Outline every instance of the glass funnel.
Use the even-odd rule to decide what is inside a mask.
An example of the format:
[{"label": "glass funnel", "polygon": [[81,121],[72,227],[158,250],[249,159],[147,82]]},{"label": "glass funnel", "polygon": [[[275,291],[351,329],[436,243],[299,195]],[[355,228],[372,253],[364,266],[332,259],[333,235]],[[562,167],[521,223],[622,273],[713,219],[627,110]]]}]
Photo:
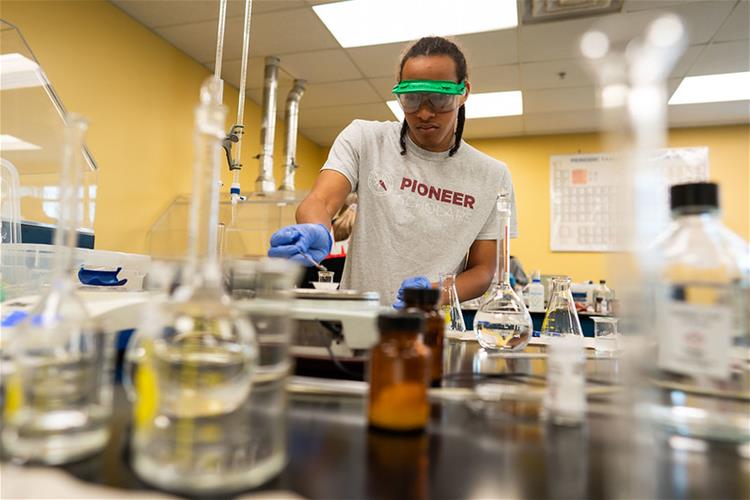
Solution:
[{"label": "glass funnel", "polygon": [[226,112],[221,103],[221,81],[213,77],[206,80],[201,88],[199,105],[196,109],[194,178],[190,217],[189,250],[180,285],[161,308],[162,326],[155,330],[150,328],[137,337],[139,345],[132,349],[141,356],[128,356],[139,359],[133,377],[136,395],[132,441],[132,459],[135,472],[146,481],[165,489],[187,493],[214,494],[241,489],[254,485],[258,478],[252,450],[236,448],[237,436],[229,432],[235,425],[250,394],[257,356],[255,332],[247,316],[240,314],[225,292],[217,248],[218,236],[219,156]]},{"label": "glass funnel", "polygon": [[497,271],[499,278],[498,283],[492,287],[483,300],[475,316],[474,323],[474,328],[479,344],[487,350],[514,351],[522,350],[527,346],[532,334],[533,326],[531,317],[523,301],[516,293],[510,285],[509,261],[510,257],[510,235],[509,231],[510,215],[510,204],[507,195],[499,195],[497,201],[497,210],[499,222],[499,233],[497,247]]},{"label": "glass funnel", "polygon": [[76,460],[101,450],[109,439],[108,420],[111,414],[113,339],[96,328],[80,298],[75,293],[73,280],[74,254],[79,224],[78,195],[82,174],[81,164],[83,139],[87,128],[86,122],[76,115],[68,115],[60,185],[60,206],[59,223],[55,235],[55,252],[52,285],[30,312],[29,316],[12,334],[9,348],[12,361],[12,372],[7,383],[2,441],[4,449],[17,460],[58,464]]},{"label": "glass funnel", "polygon": [[568,277],[557,277],[553,279],[553,286],[548,307],[544,319],[541,332],[542,337],[557,337],[569,335],[583,336],[580,323],[570,288],[572,280]]},{"label": "glass funnel", "polygon": [[447,297],[447,301],[442,307],[442,312],[444,316],[447,330],[461,333],[466,331],[466,328],[455,284],[456,277],[456,273],[440,273],[439,277],[442,297]]}]

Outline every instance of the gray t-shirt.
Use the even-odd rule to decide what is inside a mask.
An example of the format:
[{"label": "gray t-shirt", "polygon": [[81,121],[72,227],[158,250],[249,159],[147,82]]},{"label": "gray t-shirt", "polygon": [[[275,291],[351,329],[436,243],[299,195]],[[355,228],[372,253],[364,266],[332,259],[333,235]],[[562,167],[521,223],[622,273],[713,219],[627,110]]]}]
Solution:
[{"label": "gray t-shirt", "polygon": [[516,237],[516,210],[511,176],[505,165],[464,142],[452,158],[445,152],[430,152],[419,147],[406,136],[407,154],[402,157],[399,141],[401,124],[397,122],[380,122],[355,120],[339,134],[322,169],[336,170],[346,177],[359,198],[356,218],[351,237],[341,288],[379,292],[383,304],[392,304],[401,283],[407,277],[425,275],[431,281],[437,281],[439,273],[462,271],[469,248],[475,240],[497,240],[498,222],[495,208],[497,193],[510,193],[512,203],[511,236]]}]

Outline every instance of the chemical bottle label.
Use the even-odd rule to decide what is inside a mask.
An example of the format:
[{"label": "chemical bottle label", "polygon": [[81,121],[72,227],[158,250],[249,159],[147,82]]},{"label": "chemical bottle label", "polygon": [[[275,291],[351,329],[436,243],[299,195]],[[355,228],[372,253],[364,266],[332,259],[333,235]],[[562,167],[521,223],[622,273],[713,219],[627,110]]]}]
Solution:
[{"label": "chemical bottle label", "polygon": [[688,303],[674,299],[664,302],[660,311],[658,362],[659,368],[682,374],[693,376],[708,376],[717,379],[728,379],[730,375],[730,356],[732,340],[732,319],[731,308],[727,306]]}]

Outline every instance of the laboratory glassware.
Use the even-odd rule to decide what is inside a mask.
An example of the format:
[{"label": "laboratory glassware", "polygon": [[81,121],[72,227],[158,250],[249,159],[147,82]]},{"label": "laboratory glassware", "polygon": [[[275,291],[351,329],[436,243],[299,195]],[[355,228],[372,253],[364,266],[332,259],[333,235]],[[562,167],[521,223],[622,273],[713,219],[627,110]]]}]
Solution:
[{"label": "laboratory glassware", "polygon": [[660,253],[659,285],[655,288],[656,314],[655,323],[657,350],[655,364],[649,365],[649,373],[656,382],[643,410],[678,432],[698,437],[750,442],[750,372],[742,355],[735,357],[742,349],[733,350],[735,338],[747,337],[744,307],[735,299],[742,296],[743,272],[736,255],[724,236],[729,231],[719,220],[719,185],[712,183],[692,183],[672,186],[670,190],[673,223],[657,241],[655,250]]},{"label": "laboratory glassware", "polygon": [[594,329],[595,347],[596,351],[607,352],[617,351],[620,346],[620,339],[617,327],[618,319],[610,316],[590,316],[594,323]]},{"label": "laboratory glassware", "polygon": [[378,317],[378,327],[380,331],[380,340],[370,349],[368,421],[371,427],[397,432],[406,432],[422,430],[427,424],[430,413],[430,406],[427,392],[429,384],[431,367],[431,354],[429,349],[421,342],[420,335],[424,328],[424,313],[400,311],[381,313]]},{"label": "laboratory glassware", "polygon": [[17,460],[57,464],[73,461],[100,451],[109,439],[113,379],[112,364],[114,347],[112,336],[99,330],[76,293],[73,277],[80,209],[78,195],[82,176],[83,140],[88,124],[79,116],[67,115],[60,187],[60,213],[55,238],[56,246],[52,284],[29,313],[29,317],[13,331],[9,346],[12,362],[12,373],[6,387],[4,427],[2,433],[2,442],[6,451]]},{"label": "laboratory glassware", "polygon": [[405,288],[404,293],[405,310],[421,311],[425,316],[425,326],[422,338],[424,344],[430,348],[432,355],[431,379],[433,385],[439,386],[443,372],[443,362],[445,327],[445,323],[439,312],[438,308],[440,297],[440,290],[433,288]]},{"label": "laboratory glassware", "polygon": [[333,281],[334,276],[334,272],[325,270],[322,270],[318,272],[318,281],[322,283],[332,283]]},{"label": "laboratory glassware", "polygon": [[226,112],[221,103],[221,81],[211,76],[200,89],[200,103],[195,110],[195,144],[194,178],[190,217],[189,250],[180,285],[160,309],[162,326],[135,337],[138,344],[132,347],[140,354],[133,376],[135,395],[133,429],[131,438],[132,464],[137,475],[146,481],[164,489],[194,494],[214,494],[246,488],[266,479],[265,464],[256,462],[251,430],[244,411],[253,383],[258,351],[254,328],[249,319],[235,308],[225,291],[217,249],[219,178],[219,154]]},{"label": "laboratory glassware", "polygon": [[498,195],[496,208],[499,221],[499,233],[497,243],[497,250],[496,267],[499,278],[498,282],[485,297],[476,313],[474,321],[474,328],[479,344],[487,350],[514,351],[523,350],[528,344],[533,332],[533,325],[531,317],[523,301],[513,289],[510,283],[509,261],[510,255],[510,203],[508,197],[504,195]]},{"label": "laboratory glassware", "polygon": [[[245,0],[245,5],[243,23],[243,40],[236,123],[232,127],[223,142],[225,148],[229,168],[232,173],[232,182],[230,188],[230,221],[221,237],[223,242],[221,247],[225,255],[236,257],[243,257],[246,251],[241,231],[238,227],[237,216],[237,206],[240,201],[244,201],[245,197],[241,195],[240,172],[242,167],[241,158],[242,141],[244,134],[244,114],[249,48],[252,0]],[[216,77],[221,78],[220,67],[220,60],[223,50],[223,35],[225,19],[219,20],[221,39],[217,39],[217,68]],[[220,16],[225,17],[226,13],[226,0],[221,0],[220,11]]]},{"label": "laboratory glassware", "polygon": [[447,298],[447,302],[442,307],[442,311],[445,321],[446,328],[451,331],[461,333],[465,332],[466,328],[455,284],[456,273],[439,273],[439,279],[442,296]]},{"label": "laboratory glassware", "polygon": [[[667,119],[667,78],[688,42],[686,29],[680,18],[672,14],[656,16],[640,37],[617,44],[616,31],[595,30],[583,36],[581,46],[597,79],[610,143],[614,142],[624,152],[621,183],[624,189],[621,211],[625,216],[623,232],[628,254],[620,254],[614,270],[619,273],[618,296],[622,304],[622,322],[628,333],[625,354],[630,399],[638,427],[654,434],[666,431],[666,436],[695,439],[715,439],[746,443],[750,440],[750,387],[745,363],[732,358],[733,307],[728,295],[741,296],[735,283],[742,282],[736,263],[731,262],[730,247],[718,234],[718,195],[709,187],[672,187],[672,225],[668,230],[668,212],[663,205],[667,184],[657,151],[666,145]],[[687,200],[675,200],[685,194],[684,188],[705,202],[695,205]]]},{"label": "laboratory glassware", "polygon": [[553,423],[563,425],[576,425],[582,423],[585,418],[586,408],[585,359],[583,341],[582,337],[566,335],[566,336],[551,338],[548,345],[547,368],[547,389],[544,400],[543,418]]},{"label": "laboratory glassware", "polygon": [[541,332],[542,337],[558,337],[568,335],[583,336],[582,331],[575,304],[570,288],[572,280],[568,277],[555,277],[553,280],[553,287],[548,305],[543,322]]}]

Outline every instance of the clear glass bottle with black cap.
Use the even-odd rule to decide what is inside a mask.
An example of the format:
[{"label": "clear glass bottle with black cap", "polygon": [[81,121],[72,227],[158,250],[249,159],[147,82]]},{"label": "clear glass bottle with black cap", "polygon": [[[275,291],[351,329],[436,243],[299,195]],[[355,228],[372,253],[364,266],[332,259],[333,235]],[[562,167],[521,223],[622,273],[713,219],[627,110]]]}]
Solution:
[{"label": "clear glass bottle with black cap", "polygon": [[441,292],[436,288],[406,288],[404,294],[405,310],[418,310],[425,314],[425,326],[422,338],[424,344],[429,347],[432,355],[431,372],[432,386],[439,386],[443,371],[443,354],[445,323],[438,309]]},{"label": "clear glass bottle with black cap", "polygon": [[378,429],[397,432],[411,432],[424,430],[429,419],[430,408],[427,392],[430,378],[431,356],[430,350],[421,340],[421,335],[424,330],[425,320],[423,312],[407,311],[381,313],[378,318],[378,327],[380,331],[380,340],[370,350],[369,371],[369,395],[368,420],[371,427]]},{"label": "clear glass bottle with black cap", "polygon": [[743,350],[734,344],[747,342],[747,245],[721,223],[719,215],[719,189],[716,183],[692,183],[672,186],[670,190],[672,223],[663,236],[656,241],[658,284],[655,290],[656,309],[654,329],[657,354],[646,372],[651,383],[641,410],[681,435],[744,442],[750,440],[750,376],[745,361],[734,356]]}]

